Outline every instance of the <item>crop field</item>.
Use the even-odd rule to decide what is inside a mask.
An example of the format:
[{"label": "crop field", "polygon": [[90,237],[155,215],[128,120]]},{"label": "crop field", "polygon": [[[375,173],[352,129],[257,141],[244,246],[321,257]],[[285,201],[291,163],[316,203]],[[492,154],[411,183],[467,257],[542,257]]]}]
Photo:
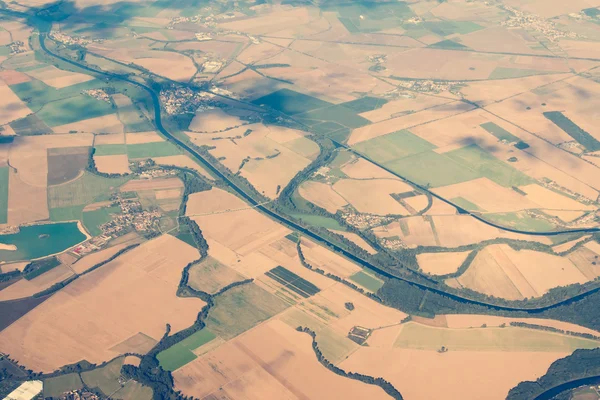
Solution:
[{"label": "crop field", "polygon": [[[166,322],[170,323],[175,332],[191,325],[205,302],[195,298],[177,298],[175,292],[181,278],[181,271],[190,262],[200,257],[197,250],[169,235],[162,235],[122,255],[99,269],[79,278],[0,333],[0,346],[22,363],[40,371],[53,371],[61,366],[85,359],[93,363],[101,363],[125,352],[141,352],[139,348],[149,349],[146,344],[150,339],[150,346],[163,336]],[[79,334],[75,337],[71,334],[74,328],[76,323]],[[149,315],[145,310],[149,308],[153,310]],[[142,341],[133,338],[141,335]]]},{"label": "crop field", "polygon": [[510,227],[527,231],[540,232],[546,232],[554,230],[555,225],[548,221],[540,218],[534,218],[525,213],[521,212],[519,213],[507,213],[485,214],[485,218],[502,226]]},{"label": "crop field", "polygon": [[43,83],[56,89],[61,89],[73,85],[89,81],[94,79],[92,76],[84,74],[77,73],[61,70],[51,65],[47,65],[35,69],[29,70],[25,73],[30,76],[43,82]]},{"label": "crop field", "polygon": [[341,256],[311,242],[303,240],[302,243],[302,250],[307,262],[316,268],[322,269],[326,272],[333,274],[340,277],[346,278],[355,274],[361,271],[360,267]]},{"label": "crop field", "polygon": [[551,121],[568,134],[588,151],[592,152],[600,150],[600,141],[582,129],[562,113],[557,111],[553,112],[545,112],[544,116]]},{"label": "crop field", "polygon": [[178,155],[182,153],[180,149],[171,143],[169,142],[152,142],[154,143],[135,144],[127,145],[127,152],[129,159],[137,159],[157,157],[161,157]]},{"label": "crop field", "polygon": [[80,377],[78,373],[73,373],[51,378],[45,379],[43,382],[43,393],[44,397],[59,397],[65,392],[73,390],[81,389],[83,388],[83,384]]},{"label": "crop field", "polygon": [[[388,397],[380,388],[354,380],[349,380],[334,374],[319,364],[311,348],[311,340],[309,336],[300,332],[280,321],[274,320],[261,325],[241,336],[209,352],[174,372],[175,389],[201,399],[214,392],[221,392],[234,399],[257,398],[257,394],[266,398],[330,398],[340,396],[347,398],[364,398],[383,399]],[[218,370],[212,367],[217,362],[219,366]]]},{"label": "crop field", "polygon": [[325,209],[331,213],[335,213],[335,212],[348,204],[346,200],[336,192],[334,190],[330,185],[324,183],[312,181],[307,181],[302,183],[297,192],[305,199],[316,205]]},{"label": "crop field", "polygon": [[192,288],[213,294],[220,290],[222,288],[232,283],[244,280],[246,278],[231,268],[221,263],[217,260],[210,257],[202,261],[202,262],[191,267],[189,271],[189,279],[188,283]]},{"label": "crop field", "polygon": [[367,289],[372,292],[376,292],[383,286],[384,282],[378,278],[377,278],[370,274],[362,271],[350,276],[349,279],[357,283],[361,286]]},{"label": "crop field", "polygon": [[456,272],[461,265],[465,260],[469,253],[470,252],[440,252],[436,253],[421,253],[417,255],[418,264],[422,271],[434,275],[444,275]]},{"label": "crop field", "polygon": [[122,185],[128,181],[129,177],[115,178],[106,178],[95,175],[89,172],[85,172],[80,177],[73,181],[58,185],[48,187],[48,206],[51,208],[58,208],[89,204],[99,197],[104,196],[111,191],[115,191]]},{"label": "crop field", "polygon": [[516,251],[506,245],[490,245],[478,253],[464,274],[456,279],[461,285],[482,293],[508,299],[518,299],[534,297],[539,297],[554,287],[577,283],[584,283],[589,279],[567,258],[530,250]]},{"label": "crop field", "polygon": [[159,353],[157,356],[158,361],[163,369],[169,371],[174,371],[193,360],[197,357],[193,352],[193,351],[216,338],[214,334],[205,328],[200,330],[178,343]]},{"label": "crop field", "polygon": [[113,217],[121,213],[121,208],[117,206],[101,208],[97,210],[83,212],[82,217],[82,221],[85,227],[92,236],[96,236],[102,234],[100,226],[110,221]]},{"label": "crop field", "polygon": [[424,350],[436,350],[444,346],[451,351],[466,351],[470,350],[479,351],[549,352],[571,352],[579,348],[593,348],[598,346],[598,341],[531,329],[514,327],[497,328],[493,327],[487,328],[450,329],[433,327],[414,323],[407,323],[403,327],[394,344],[395,347],[408,348]]},{"label": "crop field", "polygon": [[303,298],[307,298],[314,295],[321,290],[315,285],[283,267],[278,266],[266,272],[265,275],[281,284],[286,288],[298,294]]},{"label": "crop field", "polygon": [[[333,185],[333,190],[352,205],[358,212],[382,215],[394,214],[399,215],[409,215],[410,213],[406,208],[392,197],[392,194],[397,194],[411,191],[412,187],[405,183],[399,180],[359,180],[341,179]],[[369,192],[369,196],[364,195]]]},{"label": "crop field", "polygon": [[127,154],[127,148],[125,144],[102,144],[94,146],[94,156],[101,156],[120,155]]},{"label": "crop field", "polygon": [[127,174],[131,172],[129,165],[129,161],[127,155],[123,154],[118,155],[100,156],[94,155],[94,160],[97,170],[102,173],[113,174]]},{"label": "crop field", "polygon": [[88,164],[90,148],[86,146],[81,147],[57,148],[48,149],[47,161],[48,165],[48,185],[58,185],[72,180],[77,177]]},{"label": "crop field", "polygon": [[253,103],[259,105],[265,105],[284,113],[292,115],[304,113],[313,110],[330,106],[331,104],[320,99],[287,89],[282,89],[254,100]]},{"label": "crop field", "polygon": [[28,107],[14,92],[11,88],[2,81],[0,81],[0,94],[4,100],[5,106],[0,114],[0,125],[4,125],[13,121],[27,116],[31,111]]},{"label": "crop field", "polygon": [[354,149],[379,163],[388,163],[411,155],[428,151],[434,149],[435,146],[406,130],[402,130],[359,143],[353,146]]},{"label": "crop field", "polygon": [[521,140],[505,129],[492,122],[488,122],[481,125],[480,126],[500,140],[503,140],[509,142],[518,142]]},{"label": "crop field", "polygon": [[121,357],[112,361],[104,367],[98,368],[88,372],[81,373],[81,378],[87,387],[100,389],[105,395],[109,396],[121,388],[121,385],[118,380],[121,375],[121,368],[124,363],[125,357]]},{"label": "crop field", "polygon": [[230,339],[246,331],[261,322],[284,310],[288,306],[283,301],[252,283],[231,289],[216,299],[215,306],[210,312],[206,322],[208,329],[224,339]]},{"label": "crop field", "polygon": [[68,266],[57,264],[52,268],[36,270],[36,274],[30,274],[24,279],[18,281],[5,288],[0,291],[0,301],[6,301],[26,298],[49,288],[53,285],[61,282],[73,276],[72,270]]},{"label": "crop field", "polygon": [[119,119],[125,128],[125,132],[139,132],[152,130],[153,126],[135,104],[131,100],[129,97],[121,94],[116,94],[111,97],[117,107]]}]

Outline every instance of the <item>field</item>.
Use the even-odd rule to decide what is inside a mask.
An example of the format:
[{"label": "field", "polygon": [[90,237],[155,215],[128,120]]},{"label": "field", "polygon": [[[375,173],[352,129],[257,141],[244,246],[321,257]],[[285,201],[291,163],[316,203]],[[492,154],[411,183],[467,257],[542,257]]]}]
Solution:
[{"label": "field", "polygon": [[237,399],[266,397],[271,398],[329,398],[333,396],[342,396],[346,398],[366,398],[382,399],[388,397],[380,388],[340,377],[329,371],[319,364],[310,346],[310,337],[279,321],[270,321],[243,335],[196,359],[174,373],[175,388],[187,395],[202,398],[216,391],[225,393],[229,398]]},{"label": "field", "polygon": [[28,297],[47,289],[55,284],[63,281],[73,276],[72,270],[67,266],[63,265],[59,265],[37,276],[33,276],[28,279],[22,279],[5,288],[0,291],[0,301],[14,300]]},{"label": "field", "polygon": [[125,357],[121,357],[112,361],[105,366],[89,372],[85,372],[81,374],[81,377],[86,386],[100,389],[104,394],[108,396],[122,388],[121,385],[118,381],[118,379],[121,375],[121,367],[123,366]]},{"label": "field", "polygon": [[98,176],[88,172],[84,172],[80,177],[72,181],[62,184],[48,187],[48,206],[51,208],[58,208],[89,204],[99,197],[104,196],[111,191],[115,191],[130,178],[106,178]]},{"label": "field", "polygon": [[302,197],[320,207],[325,209],[331,213],[335,213],[349,203],[329,185],[324,183],[312,181],[306,181],[299,187],[298,192]]},{"label": "field", "polygon": [[284,302],[252,283],[238,287],[233,288],[217,298],[215,302],[215,306],[210,312],[206,321],[207,329],[221,337],[227,340],[232,338],[242,333],[263,321],[284,310],[288,306]]},{"label": "field", "polygon": [[111,97],[117,107],[119,119],[123,125],[126,132],[138,132],[151,130],[153,126],[135,104],[131,100],[129,97],[121,94],[116,94]]},{"label": "field", "polygon": [[154,143],[133,144],[127,145],[127,154],[130,159],[137,159],[157,157],[173,156],[176,155],[181,154],[181,150],[174,145],[169,142],[152,142]]},{"label": "field", "polygon": [[77,373],[73,373],[51,378],[50,378],[43,381],[43,393],[44,397],[58,397],[67,391],[75,390],[83,388],[83,384],[80,377]]},{"label": "field", "polygon": [[417,255],[417,259],[420,269],[424,272],[434,275],[444,275],[456,272],[470,252],[440,252],[438,253],[422,253]]},{"label": "field", "polygon": [[516,251],[506,245],[490,245],[479,252],[465,273],[456,279],[460,285],[486,294],[508,299],[520,299],[534,297],[539,297],[554,287],[587,282],[588,278],[567,258],[529,250]]},{"label": "field", "polygon": [[[399,180],[386,180],[382,179],[372,180],[359,180],[341,179],[333,185],[333,190],[350,203],[358,212],[381,215],[395,214],[393,215],[409,215],[410,213],[406,208],[392,197],[392,194],[397,194],[412,191],[412,187],[405,183]],[[365,193],[370,193],[366,197]]]},{"label": "field", "polygon": [[318,145],[304,136],[303,132],[292,129],[255,123],[215,133],[201,133],[187,132],[194,144],[209,146],[211,154],[233,173],[239,173],[245,178],[261,193],[270,198],[276,198],[279,193],[296,174],[307,166],[319,153]]},{"label": "field", "polygon": [[[147,348],[144,342],[161,339],[167,321],[175,332],[191,325],[204,303],[196,298],[176,298],[175,293],[181,277],[181,272],[185,265],[199,257],[197,250],[169,235],[163,235],[140,246],[98,269],[76,280],[9,327],[0,332],[0,345],[22,364],[39,371],[52,371],[63,365],[73,363],[83,359],[96,363],[108,360],[124,352],[144,352],[137,348]],[[75,337],[70,334],[76,326],[79,334]],[[154,311],[150,314],[145,312],[149,307]],[[140,335],[149,339],[135,339]]]},{"label": "field", "polygon": [[349,279],[372,292],[376,292],[383,286],[384,282],[381,280],[368,273],[361,271],[349,277]]},{"label": "field", "polygon": [[304,298],[307,298],[317,293],[321,290],[313,284],[281,266],[278,266],[266,272],[265,275],[283,285],[286,289],[290,290]]},{"label": "field", "polygon": [[193,360],[197,357],[196,356],[193,351],[216,338],[213,333],[206,329],[203,329],[196,332],[182,341],[159,353],[157,356],[158,361],[163,369],[169,371],[174,371]]},{"label": "field", "polygon": [[114,155],[100,156],[94,155],[94,160],[97,170],[102,173],[113,174],[127,174],[131,172],[129,168],[129,161],[126,154],[120,154],[118,155]]},{"label": "field", "polygon": [[592,152],[600,150],[600,141],[599,141],[587,132],[582,129],[562,113],[560,112],[545,112],[544,116],[554,123],[568,134],[588,151]]},{"label": "field", "polygon": [[245,278],[234,270],[214,259],[210,257],[191,267],[189,271],[189,279],[188,283],[192,288],[212,294],[217,292],[222,288],[232,283],[244,280]]}]

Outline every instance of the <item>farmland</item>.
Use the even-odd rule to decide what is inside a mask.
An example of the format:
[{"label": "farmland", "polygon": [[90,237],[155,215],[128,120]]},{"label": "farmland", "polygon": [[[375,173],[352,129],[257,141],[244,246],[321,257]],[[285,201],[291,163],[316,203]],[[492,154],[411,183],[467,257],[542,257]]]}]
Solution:
[{"label": "farmland", "polygon": [[[597,120],[600,91],[600,14],[589,1],[394,1],[317,2],[297,1],[173,2],[138,0],[98,5],[89,1],[36,4],[8,2],[0,7],[0,174],[0,353],[10,355],[1,365],[22,365],[23,376],[44,381],[44,397],[90,397],[89,392],[116,399],[178,398],[229,399],[429,398],[500,399],[556,378],[556,366],[568,365],[567,378],[579,378],[600,369],[596,356],[600,329],[597,304],[600,269],[600,139]],[[15,380],[0,384],[0,393]]]}]

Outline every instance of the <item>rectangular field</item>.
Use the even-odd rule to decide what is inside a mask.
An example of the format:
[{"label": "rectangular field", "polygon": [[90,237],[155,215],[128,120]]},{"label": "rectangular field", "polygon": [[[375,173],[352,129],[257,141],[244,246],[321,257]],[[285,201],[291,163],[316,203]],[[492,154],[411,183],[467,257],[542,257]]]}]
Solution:
[{"label": "rectangular field", "polygon": [[135,159],[157,157],[162,157],[178,155],[182,153],[180,149],[171,143],[169,142],[154,142],[150,143],[146,143],[136,144],[127,145],[127,152],[129,159]]},{"label": "rectangular field", "polygon": [[359,143],[353,146],[355,150],[365,155],[378,163],[385,163],[390,162],[415,154],[424,152],[437,147],[406,130],[401,130]]},{"label": "rectangular field", "polygon": [[592,152],[600,150],[600,141],[599,141],[572,121],[561,112],[557,111],[545,112],[542,114],[551,121],[589,151]]},{"label": "rectangular field", "polygon": [[283,267],[277,266],[264,274],[276,281],[303,297],[307,298],[321,291],[318,287]]},{"label": "rectangular field", "polygon": [[376,292],[383,286],[384,282],[378,278],[375,277],[370,274],[361,271],[353,275],[349,279],[355,282],[369,290],[373,292]]},{"label": "rectangular field", "polygon": [[194,350],[216,338],[216,337],[213,333],[206,329],[201,329],[180,342],[157,354],[157,358],[162,368],[167,371],[174,371],[197,358],[193,351]]}]

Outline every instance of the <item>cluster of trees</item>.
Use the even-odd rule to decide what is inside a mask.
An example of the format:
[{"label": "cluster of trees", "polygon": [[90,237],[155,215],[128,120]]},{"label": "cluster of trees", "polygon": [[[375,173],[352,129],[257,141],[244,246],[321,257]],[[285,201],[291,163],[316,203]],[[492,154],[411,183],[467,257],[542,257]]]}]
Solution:
[{"label": "cluster of trees", "polygon": [[600,336],[598,336],[588,333],[575,332],[571,331],[566,331],[562,329],[523,322],[518,322],[514,321],[509,323],[511,326],[527,328],[540,330],[558,333],[565,334],[572,336],[575,336],[593,340],[600,340]]},{"label": "cluster of trees", "polygon": [[388,395],[397,400],[403,399],[401,393],[388,381],[380,377],[376,378],[363,374],[352,372],[348,372],[336,366],[324,357],[318,346],[316,339],[316,333],[308,328],[299,326],[297,327],[297,331],[309,334],[312,338],[312,347],[319,362],[331,371],[339,375],[347,378],[357,380],[369,384],[381,387]]},{"label": "cluster of trees", "polygon": [[201,257],[203,258],[208,256],[208,244],[204,237],[200,228],[196,222],[188,217],[184,216],[180,216],[179,219],[180,226],[186,226],[193,238],[195,244],[200,253]]}]

